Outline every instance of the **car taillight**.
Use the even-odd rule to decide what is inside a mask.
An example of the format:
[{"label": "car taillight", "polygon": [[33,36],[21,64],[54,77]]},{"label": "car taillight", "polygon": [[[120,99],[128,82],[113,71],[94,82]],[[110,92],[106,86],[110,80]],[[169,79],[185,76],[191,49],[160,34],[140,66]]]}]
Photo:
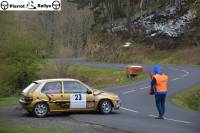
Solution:
[{"label": "car taillight", "polygon": [[31,97],[24,97],[24,100],[27,102],[32,102],[33,100],[33,98]]}]

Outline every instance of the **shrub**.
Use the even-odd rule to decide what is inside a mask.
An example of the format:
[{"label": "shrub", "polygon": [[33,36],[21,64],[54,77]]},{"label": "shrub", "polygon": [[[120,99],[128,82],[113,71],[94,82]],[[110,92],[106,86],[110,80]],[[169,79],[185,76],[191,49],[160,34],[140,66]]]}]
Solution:
[{"label": "shrub", "polygon": [[1,61],[0,68],[0,85],[1,83],[0,90],[0,96],[3,96],[17,94],[29,84],[33,80],[37,78],[36,70],[37,72],[38,70],[37,64],[39,60],[39,58],[37,55],[37,47],[31,37],[27,35],[21,36],[11,33],[9,37],[13,38],[14,41],[9,41],[9,39],[1,40],[0,41],[1,45],[0,46],[0,59],[1,57],[0,63]]}]

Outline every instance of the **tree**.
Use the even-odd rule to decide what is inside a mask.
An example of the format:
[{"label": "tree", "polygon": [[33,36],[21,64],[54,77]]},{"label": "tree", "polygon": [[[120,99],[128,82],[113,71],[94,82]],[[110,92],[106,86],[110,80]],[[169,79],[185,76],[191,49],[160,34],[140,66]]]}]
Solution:
[{"label": "tree", "polygon": [[127,27],[129,35],[129,37],[132,33],[131,22],[131,0],[127,0],[127,8],[126,15],[127,23]]},{"label": "tree", "polygon": [[39,20],[41,27],[41,29],[45,31],[46,33],[46,35],[47,33],[49,37],[50,47],[52,51],[55,47],[56,33],[55,13],[53,12],[43,12],[38,14],[40,16],[36,19],[40,19]]},{"label": "tree", "polygon": [[55,17],[54,12],[52,12],[48,14],[49,16],[49,18],[50,22],[49,20],[50,24],[50,44],[52,51],[54,47],[55,48],[54,44],[55,46],[55,19],[54,15]]},{"label": "tree", "polygon": [[183,0],[178,0],[178,3],[179,11],[181,11],[182,1]]},{"label": "tree", "polygon": [[141,16],[141,24],[143,28],[143,6],[144,0],[141,0],[140,3]]}]

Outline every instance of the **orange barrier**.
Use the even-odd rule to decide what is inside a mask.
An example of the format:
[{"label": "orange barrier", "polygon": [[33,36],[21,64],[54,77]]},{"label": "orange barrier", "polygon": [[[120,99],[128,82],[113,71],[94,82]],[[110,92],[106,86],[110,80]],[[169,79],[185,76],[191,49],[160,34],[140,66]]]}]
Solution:
[{"label": "orange barrier", "polygon": [[134,66],[127,66],[126,69],[126,73],[128,78],[132,77],[136,77],[135,76],[144,72],[144,70],[142,66],[136,66],[132,65]]}]

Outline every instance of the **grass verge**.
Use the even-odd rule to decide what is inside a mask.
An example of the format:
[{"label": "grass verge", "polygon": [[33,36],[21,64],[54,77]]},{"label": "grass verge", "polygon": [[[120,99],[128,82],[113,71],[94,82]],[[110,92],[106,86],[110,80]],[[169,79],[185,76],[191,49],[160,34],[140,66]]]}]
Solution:
[{"label": "grass verge", "polygon": [[9,126],[4,126],[6,127],[2,126],[4,127],[0,127],[0,133],[70,133],[66,131],[66,130],[58,128],[51,129],[49,128],[31,128],[23,127],[25,128],[13,127],[12,128]]},{"label": "grass verge", "polygon": [[13,96],[11,97],[6,97],[0,98],[0,106],[8,105],[13,104],[15,104],[20,97],[18,96]]},{"label": "grass verge", "polygon": [[71,132],[65,129],[59,128],[38,128],[30,127],[27,125],[18,125],[17,127],[16,123],[11,122],[6,120],[4,121],[1,120],[0,127],[0,133],[69,133]]},{"label": "grass verge", "polygon": [[96,89],[103,89],[105,88],[118,86],[128,84],[146,79],[147,77],[143,74],[139,75],[132,79],[131,78],[127,78],[125,71],[126,70],[118,70],[110,68],[99,68],[84,66],[80,66],[76,65],[68,68],[68,72],[70,76],[70,77],[78,79],[82,81],[87,84]]},{"label": "grass verge", "polygon": [[187,109],[191,109],[191,110],[200,112],[200,86],[197,86],[179,93],[172,96],[172,103],[173,103],[179,107]]},{"label": "grass verge", "polygon": [[85,83],[93,88],[98,89],[103,89],[105,88],[118,86],[128,84],[146,79],[148,77],[144,74],[139,75],[132,79],[128,78],[127,78],[125,70],[120,70],[109,68],[99,68],[86,66],[74,65],[66,65],[66,64],[61,62],[57,63],[47,62],[47,63],[41,66],[41,71],[39,71],[40,77],[41,79],[48,78],[70,78],[77,79]]}]

